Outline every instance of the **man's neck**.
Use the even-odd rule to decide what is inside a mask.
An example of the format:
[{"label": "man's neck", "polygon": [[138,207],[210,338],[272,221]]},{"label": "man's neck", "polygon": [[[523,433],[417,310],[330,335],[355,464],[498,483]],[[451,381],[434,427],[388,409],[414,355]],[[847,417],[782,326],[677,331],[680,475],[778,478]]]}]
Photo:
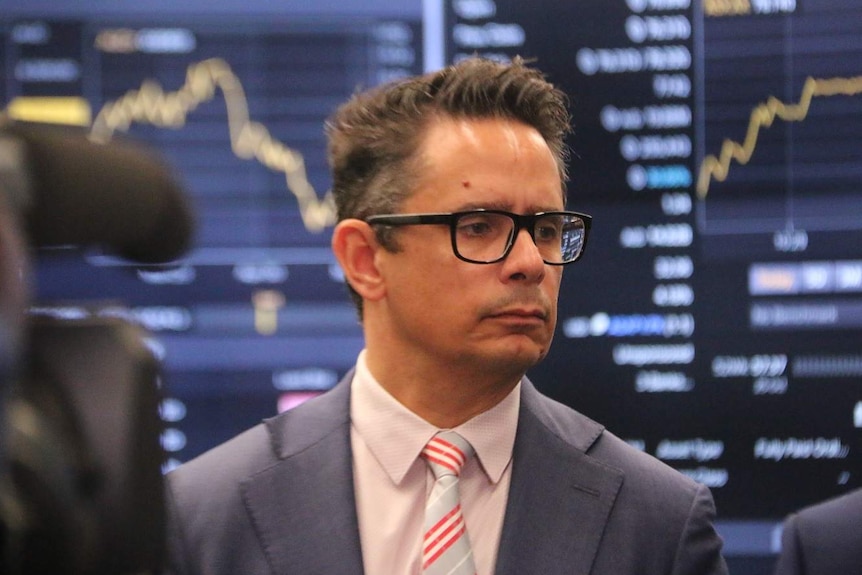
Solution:
[{"label": "man's neck", "polygon": [[495,406],[506,397],[519,382],[523,374],[511,374],[495,373],[491,370],[481,370],[479,366],[440,365],[440,362],[424,361],[393,361],[388,357],[380,357],[370,350],[365,354],[369,370],[382,387],[409,410],[438,428],[449,429],[456,427]]}]

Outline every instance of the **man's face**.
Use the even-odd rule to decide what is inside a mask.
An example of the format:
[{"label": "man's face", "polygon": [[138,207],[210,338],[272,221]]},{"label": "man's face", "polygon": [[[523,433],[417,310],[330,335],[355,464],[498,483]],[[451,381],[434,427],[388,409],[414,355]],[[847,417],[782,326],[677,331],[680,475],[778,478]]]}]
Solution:
[{"label": "man's face", "polygon": [[[545,265],[526,229],[520,231],[506,260],[491,264],[473,264],[458,259],[453,252],[448,225],[415,225],[395,230],[398,252],[378,251],[376,259],[385,279],[384,312],[388,327],[388,344],[407,361],[447,362],[452,365],[521,374],[546,355],[554,332],[562,267]],[[473,209],[497,209],[523,214],[564,209],[558,168],[546,143],[535,129],[518,122],[495,119],[457,120],[445,117],[431,122],[419,151],[419,186],[400,208],[399,213],[455,212]]]}]

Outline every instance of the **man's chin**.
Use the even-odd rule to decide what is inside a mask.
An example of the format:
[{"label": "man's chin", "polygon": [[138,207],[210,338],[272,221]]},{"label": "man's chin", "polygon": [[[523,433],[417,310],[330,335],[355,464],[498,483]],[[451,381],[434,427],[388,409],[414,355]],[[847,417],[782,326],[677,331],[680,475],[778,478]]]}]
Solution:
[{"label": "man's chin", "polygon": [[547,354],[550,342],[544,343],[539,343],[528,337],[523,336],[506,338],[513,341],[508,341],[495,352],[492,362],[500,368],[510,372],[524,373],[542,360]]}]

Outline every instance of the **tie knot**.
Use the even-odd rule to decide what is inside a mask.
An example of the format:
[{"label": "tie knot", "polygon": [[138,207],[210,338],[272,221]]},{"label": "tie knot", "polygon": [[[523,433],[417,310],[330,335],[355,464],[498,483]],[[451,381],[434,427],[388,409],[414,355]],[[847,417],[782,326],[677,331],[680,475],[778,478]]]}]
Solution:
[{"label": "tie knot", "polygon": [[422,457],[425,458],[437,478],[446,475],[459,476],[464,463],[475,453],[469,442],[453,431],[444,431],[438,433],[427,443],[422,452]]}]

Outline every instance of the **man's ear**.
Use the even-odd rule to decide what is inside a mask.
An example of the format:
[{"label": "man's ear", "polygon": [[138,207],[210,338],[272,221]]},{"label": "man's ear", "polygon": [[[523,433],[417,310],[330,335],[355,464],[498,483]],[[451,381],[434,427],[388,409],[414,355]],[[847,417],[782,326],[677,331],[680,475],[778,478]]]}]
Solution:
[{"label": "man's ear", "polygon": [[341,267],[346,280],[353,289],[364,299],[373,301],[381,299],[385,294],[385,284],[376,263],[375,256],[378,250],[383,249],[376,240],[376,235],[370,225],[358,219],[346,219],[341,221],[335,226],[332,236],[332,249]]}]

